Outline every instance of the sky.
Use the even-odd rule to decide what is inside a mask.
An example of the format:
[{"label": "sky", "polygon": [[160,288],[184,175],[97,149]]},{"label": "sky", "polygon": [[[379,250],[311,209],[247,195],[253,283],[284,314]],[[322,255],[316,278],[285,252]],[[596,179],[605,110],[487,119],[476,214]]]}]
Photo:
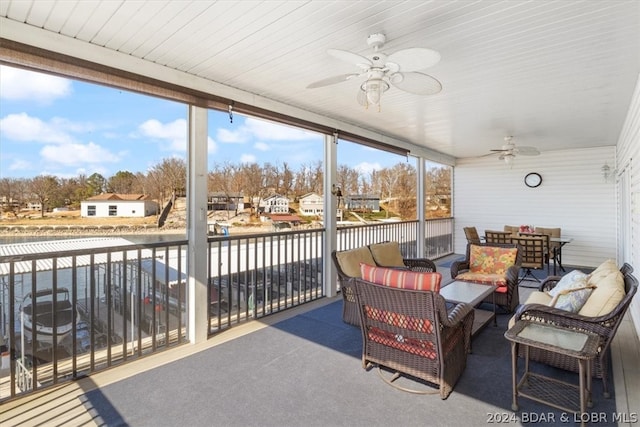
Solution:
[{"label": "sky", "polygon": [[[98,173],[108,178],[119,171],[145,172],[169,157],[186,158],[186,129],[187,105],[98,85],[0,65],[0,178],[30,178],[40,175],[52,175],[63,179]],[[255,163],[288,164],[294,171],[323,159],[323,137],[318,134],[235,114],[231,124],[228,113],[209,110],[208,163],[210,171],[215,163]],[[341,140],[338,145],[338,163],[366,173],[407,161],[407,158]]]}]

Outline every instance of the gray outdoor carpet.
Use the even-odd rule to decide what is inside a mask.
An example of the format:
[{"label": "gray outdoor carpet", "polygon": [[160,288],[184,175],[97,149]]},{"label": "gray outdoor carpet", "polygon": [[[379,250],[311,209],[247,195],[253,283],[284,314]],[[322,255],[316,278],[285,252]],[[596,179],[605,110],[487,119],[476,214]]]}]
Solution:
[{"label": "gray outdoor carpet", "polygon": [[[467,368],[449,398],[443,401],[438,395],[416,395],[393,389],[380,379],[376,370],[366,371],[361,366],[361,330],[341,322],[341,301],[337,301],[261,330],[86,394],[85,407],[90,408],[99,424],[111,426],[407,426],[484,426],[488,424],[528,425],[535,419],[537,426],[564,424],[565,416],[569,425],[575,425],[573,415],[524,399],[519,400],[520,412],[512,413],[510,345],[503,336],[510,315],[498,316],[498,327],[488,326],[473,340],[473,353],[469,355]],[[598,423],[599,426],[614,425],[612,415],[615,411],[615,397],[602,398],[602,380],[594,380],[594,405],[590,412],[607,414],[608,423]],[[575,382],[578,375],[534,364],[535,370]],[[615,390],[610,378],[610,391]]]}]

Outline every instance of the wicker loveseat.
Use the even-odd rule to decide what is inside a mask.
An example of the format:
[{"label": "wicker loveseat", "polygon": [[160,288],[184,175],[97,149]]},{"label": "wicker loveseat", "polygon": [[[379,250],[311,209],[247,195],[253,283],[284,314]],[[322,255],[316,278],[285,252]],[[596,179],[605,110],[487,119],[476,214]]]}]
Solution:
[{"label": "wicker loveseat", "polygon": [[[519,303],[518,276],[522,261],[521,254],[516,245],[512,244],[485,243],[467,245],[465,260],[454,261],[450,268],[451,277],[457,280],[486,284],[494,284],[498,286],[495,292],[495,303],[511,314]],[[492,303],[494,297],[490,296],[485,299],[485,302]]]},{"label": "wicker loveseat", "polygon": [[408,269],[412,271],[435,272],[436,267],[432,260],[424,258],[403,258],[398,242],[382,242],[343,251],[332,251],[332,258],[337,271],[338,279],[343,300],[343,321],[354,326],[359,326],[359,317],[352,286],[352,279],[361,277],[361,263],[379,266]]},{"label": "wicker loveseat", "polygon": [[[440,273],[420,273],[395,270],[362,275],[380,283],[357,278],[351,281],[359,313],[363,341],[362,364],[365,369],[377,365],[383,378],[387,383],[405,391],[425,393],[437,393],[437,391],[419,391],[396,386],[393,382],[401,375],[408,375],[438,386],[440,397],[446,399],[466,367],[469,350],[474,313],[473,308],[467,304],[457,304],[447,312],[445,300],[436,290],[414,290],[414,284],[421,283],[435,284],[436,280],[418,278],[414,276],[436,276],[439,289]],[[384,368],[395,372],[390,380],[382,373]],[[378,270],[391,270],[371,267]]]},{"label": "wicker loveseat", "polygon": [[[510,325],[521,319],[549,323],[592,332],[600,336],[600,349],[594,365],[593,376],[603,380],[605,398],[609,396],[607,385],[607,370],[610,345],[638,287],[638,280],[632,274],[633,268],[626,263],[618,270],[614,260],[607,260],[589,275],[579,276],[577,271],[571,272],[563,277],[551,276],[542,282],[538,291],[532,293],[524,304],[517,311],[511,320]],[[530,359],[563,369],[578,372],[578,365],[576,359],[539,349],[530,348]],[[567,300],[562,302],[557,298],[564,293],[558,290],[566,284],[567,289],[572,289],[576,292],[565,293]],[[580,301],[574,296],[586,292],[586,300]],[[556,297],[548,293],[555,288],[556,288]]]}]

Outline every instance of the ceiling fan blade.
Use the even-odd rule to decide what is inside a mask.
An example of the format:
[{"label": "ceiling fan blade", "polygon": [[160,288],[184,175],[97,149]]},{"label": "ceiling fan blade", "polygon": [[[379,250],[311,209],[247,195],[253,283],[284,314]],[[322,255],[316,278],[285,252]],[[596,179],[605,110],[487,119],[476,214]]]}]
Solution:
[{"label": "ceiling fan blade", "polygon": [[517,154],[521,155],[530,156],[535,156],[540,154],[539,150],[537,148],[528,146],[520,146],[516,148],[516,150]]},{"label": "ceiling fan blade", "polygon": [[397,64],[402,72],[409,72],[421,70],[432,66],[438,63],[441,58],[439,52],[430,49],[422,48],[408,48],[393,53],[387,57],[387,63],[391,62]]},{"label": "ceiling fan blade", "polygon": [[343,82],[350,79],[350,78],[359,76],[359,74],[346,74],[334,76],[317,81],[308,85],[306,89],[310,89],[317,88],[327,86]]},{"label": "ceiling fan blade", "polygon": [[499,153],[491,152],[493,153],[489,153],[479,156],[480,157],[485,157],[492,156],[497,154]]},{"label": "ceiling fan blade", "polygon": [[328,49],[327,53],[334,57],[338,59],[358,66],[365,69],[373,65],[370,59],[352,52],[347,51],[338,49]]},{"label": "ceiling fan blade", "polygon": [[400,90],[419,95],[431,95],[439,93],[442,89],[442,85],[437,79],[425,74],[417,72],[407,72],[403,73],[397,73],[402,75],[402,79],[399,81],[392,81],[391,83]]},{"label": "ceiling fan blade", "polygon": [[489,151],[496,152],[506,152],[511,150],[505,149],[492,149]]}]

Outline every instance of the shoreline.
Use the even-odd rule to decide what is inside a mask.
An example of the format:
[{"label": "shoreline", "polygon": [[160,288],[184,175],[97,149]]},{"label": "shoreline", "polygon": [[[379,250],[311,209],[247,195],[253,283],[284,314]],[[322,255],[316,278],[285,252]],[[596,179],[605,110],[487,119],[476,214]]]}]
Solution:
[{"label": "shoreline", "polygon": [[12,225],[10,226],[0,226],[0,236],[28,236],[51,235],[58,235],[62,236],[67,235],[106,234],[112,234],[115,232],[119,234],[177,234],[183,231],[186,235],[186,230],[184,227],[166,228],[159,228],[155,225],[143,226],[145,225],[89,225],[85,226],[79,225]]}]

